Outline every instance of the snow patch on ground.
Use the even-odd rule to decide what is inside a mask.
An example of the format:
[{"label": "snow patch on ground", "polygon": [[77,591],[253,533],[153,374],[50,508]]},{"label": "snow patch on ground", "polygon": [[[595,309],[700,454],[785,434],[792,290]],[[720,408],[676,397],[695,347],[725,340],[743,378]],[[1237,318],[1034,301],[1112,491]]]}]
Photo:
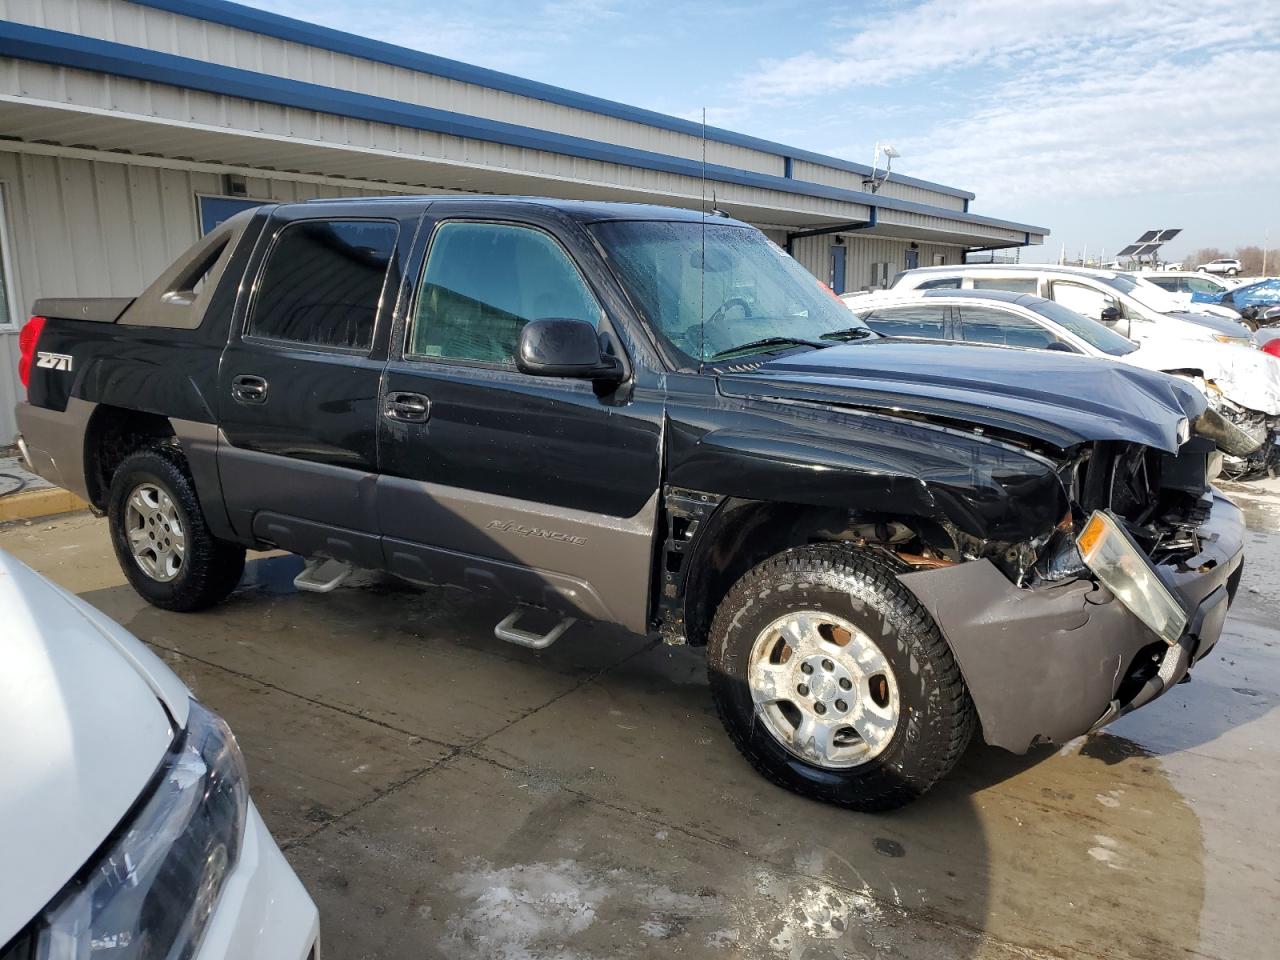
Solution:
[{"label": "snow patch on ground", "polygon": [[610,943],[609,958],[653,957],[657,941],[666,941],[671,951],[702,946],[733,955],[798,960],[818,944],[839,941],[856,950],[891,946],[893,924],[900,919],[901,909],[877,899],[865,883],[857,890],[820,880],[821,864],[804,862],[815,870],[784,874],[763,867],[741,879],[738,890],[677,891],[642,872],[570,859],[499,867],[479,860],[451,878],[450,887],[459,899],[458,907],[448,918],[440,952],[453,960],[585,960],[598,955],[587,944]]}]

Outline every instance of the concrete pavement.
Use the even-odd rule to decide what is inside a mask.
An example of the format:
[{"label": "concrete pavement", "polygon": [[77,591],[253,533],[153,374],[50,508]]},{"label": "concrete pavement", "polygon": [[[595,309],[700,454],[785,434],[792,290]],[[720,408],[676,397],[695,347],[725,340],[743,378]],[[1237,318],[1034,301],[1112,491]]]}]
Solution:
[{"label": "concrete pavement", "polygon": [[494,640],[491,627],[507,610],[453,589],[414,590],[372,577],[324,596],[294,593],[295,557],[253,558],[243,588],[222,607],[192,616],[149,608],[123,583],[101,521],[84,515],[0,527],[0,546],[88,599],[156,648],[204,700],[229,720],[249,757],[254,799],[319,905],[327,958],[723,957],[1090,958],[1254,957],[1280,941],[1280,841],[1280,603],[1271,589],[1280,570],[1280,491],[1250,486],[1240,494],[1253,528],[1244,584],[1221,644],[1193,681],[1101,734],[1021,757],[975,746],[951,779],[918,804],[888,816],[861,816],[802,800],[758,778],[729,745],[710,706],[699,651],[666,648],[617,630],[580,624],[544,653],[520,649]]}]

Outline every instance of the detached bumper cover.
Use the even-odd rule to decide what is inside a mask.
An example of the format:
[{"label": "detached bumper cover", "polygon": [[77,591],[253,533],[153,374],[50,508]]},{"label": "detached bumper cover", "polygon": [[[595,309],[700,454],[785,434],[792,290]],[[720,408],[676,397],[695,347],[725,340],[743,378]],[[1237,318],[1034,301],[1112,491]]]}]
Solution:
[{"label": "detached bumper cover", "polygon": [[[1037,738],[1061,742],[1087,732],[1153,700],[1183,678],[1190,666],[1212,648],[1221,633],[1228,603],[1228,581],[1243,563],[1244,521],[1239,509],[1215,491],[1211,516],[1200,529],[1202,553],[1181,567],[1156,566],[1161,579],[1181,600],[1189,615],[1189,626],[1177,645],[1167,646],[1102,586],[1087,579],[1033,589],[1018,589],[986,559],[945,568],[909,573],[899,577],[933,615],[953,650],[980,717],[987,742],[1022,754]],[[1147,682],[1121,702],[1116,697],[1138,655],[1159,643],[1159,667]]]},{"label": "detached bumper cover", "polygon": [[195,960],[319,960],[319,928],[317,908],[282,854],[255,808],[251,803],[239,862],[223,889]]}]

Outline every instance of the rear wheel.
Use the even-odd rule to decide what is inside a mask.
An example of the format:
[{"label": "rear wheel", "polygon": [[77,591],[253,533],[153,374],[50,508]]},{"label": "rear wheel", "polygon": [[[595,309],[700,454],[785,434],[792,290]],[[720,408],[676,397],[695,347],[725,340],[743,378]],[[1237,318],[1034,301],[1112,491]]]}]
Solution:
[{"label": "rear wheel", "polygon": [[239,582],[245,563],[245,548],[215,539],[208,530],[193,485],[179,453],[155,448],[132,453],[122,461],[112,478],[107,508],[113,546],[124,573],[135,590],[154,606],[177,611],[193,611],[208,607],[225,598]]},{"label": "rear wheel", "polygon": [[894,566],[877,554],[844,545],[828,544],[795,548],[768,559],[742,577],[719,605],[707,647],[710,683],[719,714],[736,746],[760,773],[793,791],[853,809],[876,812],[900,806],[923,794],[956,764],[975,727],[974,710],[954,659],[934,620],[897,578]]}]

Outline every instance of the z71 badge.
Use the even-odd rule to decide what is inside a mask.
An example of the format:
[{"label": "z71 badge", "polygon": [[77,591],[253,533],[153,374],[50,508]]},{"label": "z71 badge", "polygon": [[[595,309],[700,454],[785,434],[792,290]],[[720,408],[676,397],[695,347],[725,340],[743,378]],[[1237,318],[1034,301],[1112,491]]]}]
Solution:
[{"label": "z71 badge", "polygon": [[71,371],[73,358],[69,355],[40,351],[37,355],[37,367],[56,370],[67,371]]}]

